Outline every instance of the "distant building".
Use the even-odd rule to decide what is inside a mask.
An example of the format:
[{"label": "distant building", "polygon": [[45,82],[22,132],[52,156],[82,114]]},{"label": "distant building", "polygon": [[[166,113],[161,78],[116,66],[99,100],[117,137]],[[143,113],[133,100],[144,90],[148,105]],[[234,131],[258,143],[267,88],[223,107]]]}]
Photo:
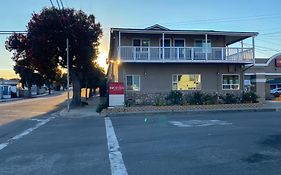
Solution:
[{"label": "distant building", "polygon": [[[124,84],[125,101],[129,100],[137,104],[153,104],[157,98],[163,98],[172,90],[179,90],[184,93],[188,93],[198,91],[221,94],[226,93],[241,93],[244,89],[244,69],[255,63],[254,54],[254,37],[259,34],[256,32],[233,32],[206,30],[172,30],[159,25],[155,25],[144,29],[116,28],[111,28],[109,59],[108,77],[110,82],[120,82]],[[252,46],[247,48],[243,46],[243,41],[248,38],[252,38]],[[240,47],[230,47],[235,44]]]},{"label": "distant building", "polygon": [[260,97],[261,98],[270,99],[273,97],[271,93],[270,95],[270,90],[278,88],[281,88],[281,53],[278,53],[269,58],[257,59],[255,59],[255,65],[250,66],[245,72],[245,81],[247,81],[250,83],[245,87],[247,88],[257,92],[257,93]]},{"label": "distant building", "polygon": [[18,97],[19,94],[18,93],[17,84],[18,86],[18,80],[0,80],[0,99],[7,98],[14,98]]}]

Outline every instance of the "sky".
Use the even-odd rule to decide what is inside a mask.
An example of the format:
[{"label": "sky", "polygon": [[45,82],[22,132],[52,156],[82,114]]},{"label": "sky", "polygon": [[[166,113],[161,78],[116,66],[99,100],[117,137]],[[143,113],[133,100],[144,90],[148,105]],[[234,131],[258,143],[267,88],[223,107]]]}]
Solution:
[{"label": "sky", "polygon": [[[256,39],[256,57],[261,58],[268,58],[281,51],[281,12],[280,8],[281,4],[281,0],[186,0],[62,0],[64,6],[82,10],[89,14],[94,14],[101,24],[104,34],[101,41],[99,62],[104,68],[106,58],[108,54],[109,40],[109,32],[111,27],[120,27],[143,28],[150,26],[157,23],[171,29],[201,29],[212,30],[260,32]],[[27,24],[30,19],[33,12],[38,13],[44,7],[51,6],[50,0],[2,0],[0,8],[0,31],[15,30],[25,30]],[[12,69],[14,64],[11,58],[11,53],[5,50],[4,43],[8,35],[0,35],[0,77],[11,78],[15,76]],[[249,39],[244,45],[251,44]],[[56,0],[51,1],[56,5]]]}]

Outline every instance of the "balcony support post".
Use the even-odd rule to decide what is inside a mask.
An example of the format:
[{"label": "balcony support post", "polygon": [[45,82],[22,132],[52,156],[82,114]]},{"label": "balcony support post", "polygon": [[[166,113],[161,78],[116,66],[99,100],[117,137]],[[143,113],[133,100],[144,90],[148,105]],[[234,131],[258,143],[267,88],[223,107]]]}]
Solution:
[{"label": "balcony support post", "polygon": [[122,60],[121,59],[120,56],[121,58],[121,33],[119,30],[118,37],[118,47],[119,45],[118,50],[118,59]]},{"label": "balcony support post", "polygon": [[207,49],[207,45],[208,41],[207,43],[208,36],[209,35],[205,34],[205,60],[209,59],[208,58]]},{"label": "balcony support post", "polygon": [[253,62],[255,66],[255,36],[253,36],[252,39],[252,50]]},{"label": "balcony support post", "polygon": [[165,36],[164,35],[166,34],[162,33],[162,62],[164,62],[165,56],[164,45],[165,41],[164,43]]},{"label": "balcony support post", "polygon": [[242,52],[241,56],[242,54],[242,59],[245,59],[244,48],[244,44],[242,39],[241,44],[241,54]]}]

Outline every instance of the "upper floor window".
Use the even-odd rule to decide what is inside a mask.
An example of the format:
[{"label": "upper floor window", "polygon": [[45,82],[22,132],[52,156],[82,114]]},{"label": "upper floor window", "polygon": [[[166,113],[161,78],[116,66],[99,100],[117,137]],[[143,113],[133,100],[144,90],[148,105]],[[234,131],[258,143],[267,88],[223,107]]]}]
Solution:
[{"label": "upper floor window", "polygon": [[138,47],[136,46],[143,47],[149,47],[150,43],[151,42],[147,39],[133,39],[133,46],[134,46]]},{"label": "upper floor window", "polygon": [[212,50],[211,45],[211,41],[208,39],[206,44],[206,40],[200,39],[196,39],[195,42],[195,47],[201,47],[203,50],[203,52],[211,53],[211,48]]}]

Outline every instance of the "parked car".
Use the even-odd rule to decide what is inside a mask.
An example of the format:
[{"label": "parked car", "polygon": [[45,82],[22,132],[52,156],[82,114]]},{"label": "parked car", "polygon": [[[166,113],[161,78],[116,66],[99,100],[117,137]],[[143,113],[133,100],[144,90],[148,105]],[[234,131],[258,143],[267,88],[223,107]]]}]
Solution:
[{"label": "parked car", "polygon": [[277,88],[270,90],[270,94],[274,95],[276,97],[280,95],[281,95],[281,88]]}]

